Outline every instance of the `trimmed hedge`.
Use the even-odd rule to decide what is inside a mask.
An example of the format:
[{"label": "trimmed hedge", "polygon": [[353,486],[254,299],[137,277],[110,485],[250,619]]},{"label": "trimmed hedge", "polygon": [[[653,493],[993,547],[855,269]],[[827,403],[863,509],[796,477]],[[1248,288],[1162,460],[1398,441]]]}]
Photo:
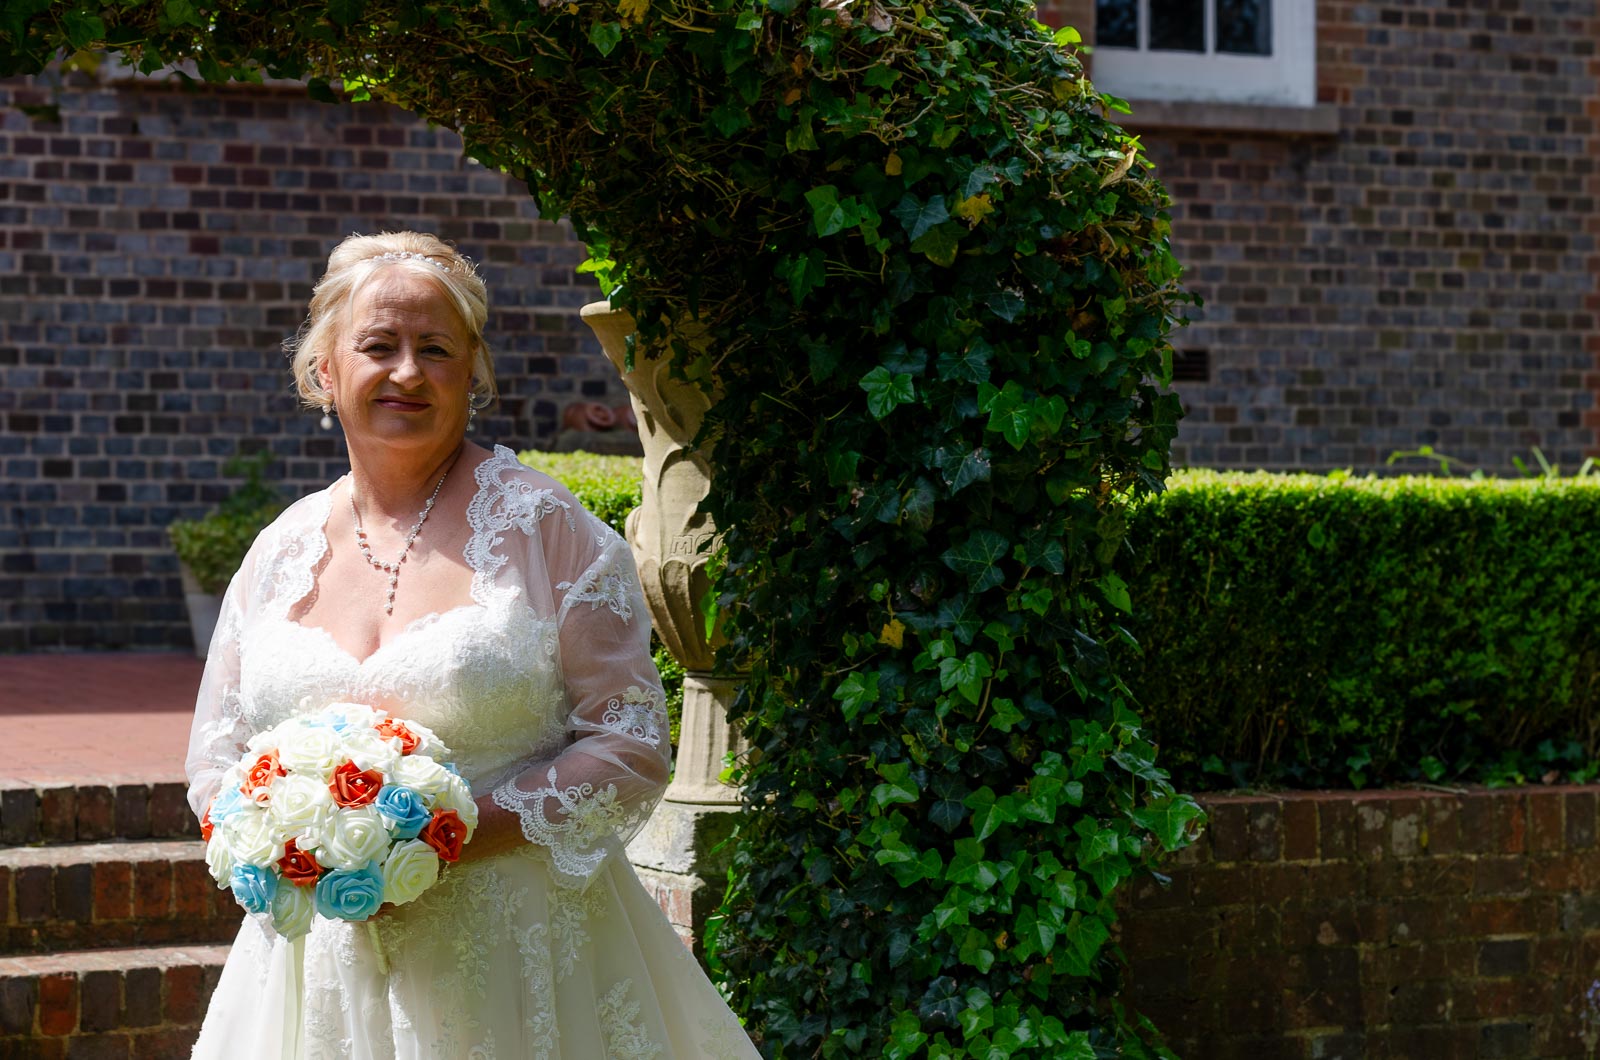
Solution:
[{"label": "trimmed hedge", "polygon": [[625,534],[625,521],[628,514],[640,504],[642,489],[642,459],[638,457],[603,455],[586,452],[551,452],[529,450],[518,453],[519,461],[556,479],[567,487],[585,507],[621,534]]},{"label": "trimmed hedge", "polygon": [[1592,537],[1600,523],[1600,479],[1475,480],[1186,472],[1132,513],[1129,539],[1140,543],[1130,628],[1144,655],[1126,650],[1125,672],[1179,785],[1218,788],[1253,783],[1344,786],[1419,779],[1516,781],[1548,771],[1589,780],[1600,740],[1600,554]]}]

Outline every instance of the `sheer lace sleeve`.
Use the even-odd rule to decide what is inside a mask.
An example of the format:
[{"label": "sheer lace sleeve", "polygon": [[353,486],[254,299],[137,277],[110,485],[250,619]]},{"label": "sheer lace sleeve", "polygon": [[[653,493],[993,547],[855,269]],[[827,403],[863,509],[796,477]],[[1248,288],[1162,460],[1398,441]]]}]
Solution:
[{"label": "sheer lace sleeve", "polygon": [[253,566],[249,558],[235,575],[224,597],[217,625],[212,638],[198,696],[185,763],[185,772],[189,783],[188,802],[198,818],[202,817],[216,792],[222,774],[243,755],[248,737],[240,708],[239,677],[239,657],[247,582],[245,568]]},{"label": "sheer lace sleeve", "polygon": [[551,596],[558,622],[560,659],[570,710],[566,725],[571,743],[553,759],[535,762],[493,791],[494,803],[518,815],[525,838],[549,848],[558,881],[579,887],[587,883],[611,853],[621,857],[621,846],[648,819],[669,777],[670,746],[661,682],[650,655],[650,625],[634,562],[625,540],[581,507],[563,488],[531,494],[550,514],[538,522],[538,547],[545,570],[550,585],[538,588]]}]

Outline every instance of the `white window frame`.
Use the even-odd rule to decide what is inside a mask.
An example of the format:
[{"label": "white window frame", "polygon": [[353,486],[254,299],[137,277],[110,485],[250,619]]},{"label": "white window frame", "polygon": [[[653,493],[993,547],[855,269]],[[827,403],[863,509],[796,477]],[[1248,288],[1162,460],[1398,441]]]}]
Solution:
[{"label": "white window frame", "polygon": [[1272,54],[1268,57],[1215,52],[1216,0],[1204,0],[1206,53],[1149,50],[1149,0],[1137,0],[1139,48],[1094,46],[1092,74],[1097,87],[1117,96],[1133,100],[1225,103],[1309,107],[1316,105],[1315,0],[1271,0]]}]

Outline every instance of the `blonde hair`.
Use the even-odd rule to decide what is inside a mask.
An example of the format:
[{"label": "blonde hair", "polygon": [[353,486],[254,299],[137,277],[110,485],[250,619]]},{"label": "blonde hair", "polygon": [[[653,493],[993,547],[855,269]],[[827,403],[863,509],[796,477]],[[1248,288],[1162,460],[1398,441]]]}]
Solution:
[{"label": "blonde hair", "polygon": [[383,270],[396,269],[432,282],[446,295],[467,328],[473,349],[472,406],[482,409],[498,397],[491,356],[483,333],[487,318],[487,290],[470,261],[434,235],[405,231],[348,236],[332,251],[324,275],[315,286],[306,319],[295,337],[284,344],[291,357],[296,389],[305,406],[323,408],[332,400],[317,375],[318,366],[332,354],[348,309],[364,286]]}]

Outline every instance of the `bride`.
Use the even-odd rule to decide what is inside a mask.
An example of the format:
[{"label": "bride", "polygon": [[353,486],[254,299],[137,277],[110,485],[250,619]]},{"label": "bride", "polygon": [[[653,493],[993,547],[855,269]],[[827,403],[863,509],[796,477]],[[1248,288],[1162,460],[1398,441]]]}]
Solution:
[{"label": "bride", "polygon": [[340,702],[361,702],[430,726],[451,749],[481,811],[475,837],[433,887],[408,905],[380,910],[369,925],[317,918],[300,948],[286,943],[263,917],[246,917],[213,995],[194,1056],[273,1058],[745,1058],[757,1055],[735,1018],[629,868],[622,845],[648,817],[668,778],[670,748],[660,682],[650,659],[648,617],[628,546],[556,481],[523,466],[502,446],[489,451],[464,439],[473,416],[496,392],[484,331],[487,289],[468,262],[433,236],[405,232],[347,238],[333,252],[296,345],[293,372],[303,399],[340,419],[348,444],[351,473],[293,505],[257,539],[228,590],[201,686],[186,766],[191,807],[201,816],[250,736],[291,716]]}]

